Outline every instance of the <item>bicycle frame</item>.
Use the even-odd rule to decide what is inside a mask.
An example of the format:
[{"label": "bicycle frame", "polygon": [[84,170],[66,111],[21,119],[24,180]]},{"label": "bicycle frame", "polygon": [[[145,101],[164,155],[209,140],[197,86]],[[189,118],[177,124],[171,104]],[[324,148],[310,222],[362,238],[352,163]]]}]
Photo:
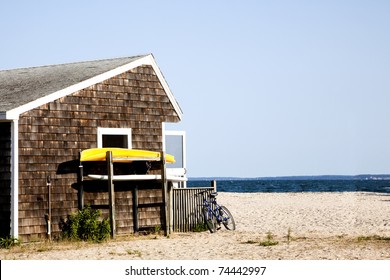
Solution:
[{"label": "bicycle frame", "polygon": [[235,222],[233,217],[229,210],[224,206],[220,205],[216,202],[216,198],[217,194],[216,191],[210,194],[206,194],[207,192],[206,190],[200,192],[194,195],[197,196],[202,195],[202,203],[200,206],[202,210],[204,221],[211,233],[213,233],[221,228],[221,222],[227,230],[235,230]]},{"label": "bicycle frame", "polygon": [[[220,205],[217,203],[215,198],[211,197],[209,199],[205,198],[203,198],[203,206],[205,206],[210,214],[212,214],[216,219],[218,224],[219,224],[229,219],[229,217],[222,217],[220,213],[221,209],[222,209]],[[214,210],[213,207],[212,207],[214,204]]]}]

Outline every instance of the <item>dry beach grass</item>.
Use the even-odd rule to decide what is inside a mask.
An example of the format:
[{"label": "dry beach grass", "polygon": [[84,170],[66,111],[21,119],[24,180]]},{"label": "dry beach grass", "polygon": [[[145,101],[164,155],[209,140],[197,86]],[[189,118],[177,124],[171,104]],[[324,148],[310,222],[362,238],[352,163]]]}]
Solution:
[{"label": "dry beach grass", "polygon": [[[233,214],[237,225],[236,231],[221,230],[214,234],[208,232],[192,233],[174,233],[167,237],[156,234],[144,236],[134,236],[120,237],[115,240],[100,244],[59,242],[30,244],[0,250],[1,260],[10,259],[66,260],[71,259],[92,260],[131,259],[175,260],[188,259],[192,260],[203,259],[265,259],[304,260],[339,259],[390,260],[390,195],[377,193],[219,193],[218,201],[229,208]],[[274,241],[275,245],[266,247],[264,241]]]}]

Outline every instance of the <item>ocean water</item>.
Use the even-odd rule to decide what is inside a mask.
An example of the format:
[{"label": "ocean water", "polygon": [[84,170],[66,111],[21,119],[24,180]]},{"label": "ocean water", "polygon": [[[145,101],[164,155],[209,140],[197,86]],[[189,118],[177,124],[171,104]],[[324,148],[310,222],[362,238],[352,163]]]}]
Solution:
[{"label": "ocean water", "polygon": [[[239,180],[233,179],[235,180],[217,180],[217,191],[222,192],[275,192],[273,193],[282,192],[369,192],[390,193],[390,180],[261,180],[255,179]],[[210,186],[210,181],[190,179],[187,184],[188,187],[203,187]]]}]

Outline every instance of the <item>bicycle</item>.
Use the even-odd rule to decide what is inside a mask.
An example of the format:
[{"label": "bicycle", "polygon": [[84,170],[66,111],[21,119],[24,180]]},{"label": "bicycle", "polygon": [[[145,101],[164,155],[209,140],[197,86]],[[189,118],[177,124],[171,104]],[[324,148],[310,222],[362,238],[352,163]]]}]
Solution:
[{"label": "bicycle", "polygon": [[219,205],[216,201],[217,192],[213,192],[209,195],[207,200],[204,194],[207,190],[199,192],[195,196],[203,195],[203,201],[201,206],[204,220],[210,232],[214,233],[221,228],[221,222],[227,230],[235,230],[236,226],[235,227],[235,222],[233,217],[229,210],[223,205]]}]

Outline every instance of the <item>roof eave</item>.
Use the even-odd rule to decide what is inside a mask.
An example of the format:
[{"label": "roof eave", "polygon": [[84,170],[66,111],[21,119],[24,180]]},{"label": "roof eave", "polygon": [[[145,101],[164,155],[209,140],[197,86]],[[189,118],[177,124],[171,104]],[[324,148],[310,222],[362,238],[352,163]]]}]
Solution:
[{"label": "roof eave", "polygon": [[147,56],[147,59],[150,60],[150,64],[153,68],[161,83],[164,89],[168,96],[168,97],[172,104],[178,116],[179,120],[183,119],[182,118],[183,112],[179,104],[175,98],[171,90],[170,89],[168,84],[164,77],[155,60],[152,54],[151,54]]},{"label": "roof eave", "polygon": [[50,102],[91,86],[113,77],[130,70],[143,65],[148,65],[152,66],[162,85],[180,120],[181,120],[183,112],[172,93],[165,79],[155,61],[152,54],[149,54],[129,63],[106,72],[58,91],[52,93],[41,98],[35,100],[13,109],[6,112],[0,112],[0,120],[7,120],[18,119],[19,115]]}]

